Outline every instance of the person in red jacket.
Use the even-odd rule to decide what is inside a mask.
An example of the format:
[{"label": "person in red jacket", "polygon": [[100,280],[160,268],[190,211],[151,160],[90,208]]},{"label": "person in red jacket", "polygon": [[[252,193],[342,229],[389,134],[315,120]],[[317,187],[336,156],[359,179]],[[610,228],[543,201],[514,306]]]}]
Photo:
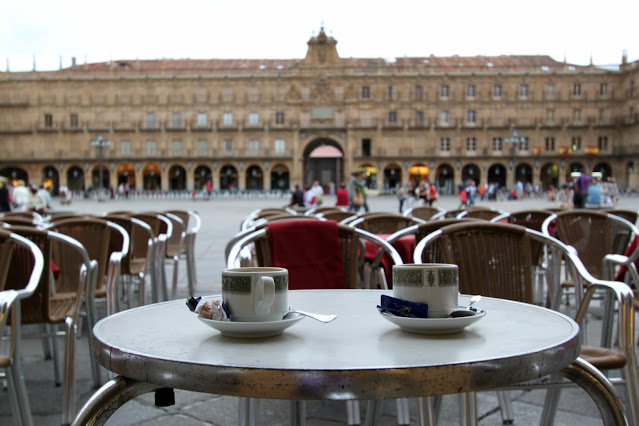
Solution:
[{"label": "person in red jacket", "polygon": [[343,182],[340,184],[340,188],[336,191],[336,196],[337,198],[336,202],[336,206],[344,206],[348,207],[349,205],[348,195],[348,191],[346,188],[344,183]]}]

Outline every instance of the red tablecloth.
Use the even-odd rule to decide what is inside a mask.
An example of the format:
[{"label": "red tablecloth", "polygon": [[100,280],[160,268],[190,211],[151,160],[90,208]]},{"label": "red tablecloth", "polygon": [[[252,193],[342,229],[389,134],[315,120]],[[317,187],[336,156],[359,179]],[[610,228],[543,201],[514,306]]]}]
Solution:
[{"label": "red tablecloth", "polygon": [[[635,251],[639,246],[639,236],[635,236],[635,238],[631,242],[623,255],[630,257]],[[622,265],[616,275],[614,280],[620,281],[624,281],[624,276],[628,269],[625,265]],[[635,266],[639,268],[639,257],[635,262]]]},{"label": "red tablecloth", "polygon": [[289,221],[273,222],[268,224],[268,231],[271,248],[271,253],[273,266],[286,268],[289,272],[289,289],[334,289],[346,287],[346,279],[341,252],[341,247],[337,222],[333,221],[321,221],[299,220],[297,221]]},{"label": "red tablecloth", "polygon": [[[411,234],[403,237],[391,244],[398,252],[404,263],[413,263],[413,254],[415,247],[415,235]],[[384,268],[387,282],[389,288],[392,288],[392,268],[393,262],[391,258],[387,253],[382,257],[381,264]],[[376,245],[366,240],[366,248],[365,259],[368,261],[373,261],[376,257],[378,253],[378,249]],[[385,240],[392,234],[377,234],[377,236]]]}]

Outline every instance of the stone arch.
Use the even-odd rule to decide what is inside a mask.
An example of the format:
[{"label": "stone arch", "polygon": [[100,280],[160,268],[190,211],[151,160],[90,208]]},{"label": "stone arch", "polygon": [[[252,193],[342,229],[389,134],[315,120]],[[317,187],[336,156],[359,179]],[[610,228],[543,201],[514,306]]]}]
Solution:
[{"label": "stone arch", "polygon": [[271,175],[271,189],[275,190],[290,191],[290,171],[284,164],[278,163],[273,166],[270,171]]},{"label": "stone arch", "polygon": [[326,186],[331,182],[338,184],[345,181],[343,166],[344,151],[339,143],[332,139],[324,137],[319,137],[309,142],[304,149],[303,154],[303,186],[306,187],[311,185],[313,181],[318,180],[322,186]]}]

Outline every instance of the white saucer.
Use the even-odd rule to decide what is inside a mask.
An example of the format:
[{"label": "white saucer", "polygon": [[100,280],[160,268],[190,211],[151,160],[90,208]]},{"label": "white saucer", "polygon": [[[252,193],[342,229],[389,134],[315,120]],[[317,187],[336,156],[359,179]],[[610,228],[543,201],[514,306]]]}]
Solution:
[{"label": "white saucer", "polygon": [[423,334],[448,334],[461,332],[468,326],[482,319],[486,313],[484,310],[478,310],[477,314],[473,316],[450,318],[414,318],[397,316],[387,313],[380,313],[381,316],[388,321],[398,326],[403,330],[409,332]]},{"label": "white saucer", "polygon": [[257,322],[239,322],[212,320],[206,319],[198,316],[198,319],[208,326],[217,330],[224,336],[240,338],[258,338],[275,336],[281,334],[286,329],[304,318],[303,314],[289,313],[287,318],[279,321]]}]

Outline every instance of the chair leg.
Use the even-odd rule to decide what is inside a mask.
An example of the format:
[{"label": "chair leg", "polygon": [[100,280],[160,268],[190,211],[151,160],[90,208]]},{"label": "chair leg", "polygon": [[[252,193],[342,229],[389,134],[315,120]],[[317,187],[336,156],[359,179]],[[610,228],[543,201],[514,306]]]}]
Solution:
[{"label": "chair leg", "polygon": [[401,426],[410,425],[410,411],[408,403],[409,402],[409,398],[396,398],[397,414],[397,424]]},{"label": "chair leg", "polygon": [[256,422],[257,404],[258,400],[254,398],[250,398],[241,397],[239,400],[239,426],[255,426]]},{"label": "chair leg", "polygon": [[290,404],[290,418],[289,423],[293,426],[303,426],[307,423],[305,422],[306,418],[305,401],[296,400],[292,400]]},{"label": "chair leg", "polygon": [[435,426],[437,417],[435,407],[435,397],[429,396],[431,397],[422,397],[418,398],[419,414],[419,426]]},{"label": "chair leg", "polygon": [[46,339],[51,342],[52,349],[51,354],[54,370],[54,380],[55,386],[59,386],[62,384],[62,380],[60,370],[58,359],[57,338],[57,325],[51,324],[45,324],[46,335],[52,336]]},{"label": "chair leg", "polygon": [[9,383],[10,388],[13,387],[13,391],[16,402],[18,406],[18,411],[14,412],[16,419],[18,419],[20,424],[27,426],[33,426],[33,422],[31,412],[29,400],[25,382],[23,374],[22,375],[21,361],[18,356],[13,361],[13,365],[7,373],[7,380]]},{"label": "chair leg", "polygon": [[195,286],[197,282],[195,263],[194,252],[194,247],[188,247],[186,254],[186,263],[187,275],[189,290],[189,295],[193,297]]},{"label": "chair leg", "polygon": [[360,417],[360,406],[358,400],[346,400],[347,422],[348,425],[360,425],[361,422]]},{"label": "chair leg", "polygon": [[172,260],[173,260],[172,279],[172,283],[171,298],[175,300],[177,293],[178,276],[179,266],[179,256],[174,256]]},{"label": "chair leg", "polygon": [[383,401],[377,400],[369,400],[367,404],[366,415],[366,421],[365,426],[373,426],[378,423],[378,420],[381,415],[381,402]]},{"label": "chair leg", "polygon": [[72,318],[67,317],[65,323],[65,329],[66,333],[65,342],[64,373],[63,393],[62,414],[62,425],[70,425],[74,417],[75,405],[75,373],[74,369],[75,361],[75,353],[76,325]]},{"label": "chair leg", "polygon": [[497,391],[497,394],[499,402],[502,420],[502,424],[512,424],[514,421],[514,416],[512,408],[512,404],[510,394],[508,391]]},{"label": "chair leg", "polygon": [[463,393],[460,395],[462,404],[462,420],[461,424],[467,426],[477,426],[477,411],[476,392],[469,392],[467,393]]},{"label": "chair leg", "polygon": [[561,390],[559,387],[552,387],[547,389],[540,424],[543,425],[550,425],[554,424],[557,409]]}]

